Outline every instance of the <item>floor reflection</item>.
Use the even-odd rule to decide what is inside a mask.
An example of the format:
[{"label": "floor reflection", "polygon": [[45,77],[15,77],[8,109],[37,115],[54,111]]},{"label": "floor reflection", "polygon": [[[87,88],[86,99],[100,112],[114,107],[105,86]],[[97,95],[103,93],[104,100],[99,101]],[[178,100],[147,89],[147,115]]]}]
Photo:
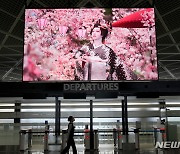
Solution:
[{"label": "floor reflection", "polygon": [[[98,151],[85,151],[82,149],[78,151],[78,154],[180,154],[180,149],[168,149],[164,150],[164,151],[160,149],[158,150],[151,149],[147,150],[128,150],[128,149],[125,151],[119,150],[116,148],[111,150],[109,149],[108,148],[109,147],[104,145],[104,146],[103,150],[102,148]],[[55,145],[50,148],[49,151],[44,152],[44,151],[36,149],[35,151],[35,149],[23,151],[19,151],[19,146],[15,145],[1,145],[0,148],[0,154],[60,154],[60,145],[55,146]],[[73,154],[74,153],[70,150],[69,154]],[[107,148],[105,148],[106,146]]]}]

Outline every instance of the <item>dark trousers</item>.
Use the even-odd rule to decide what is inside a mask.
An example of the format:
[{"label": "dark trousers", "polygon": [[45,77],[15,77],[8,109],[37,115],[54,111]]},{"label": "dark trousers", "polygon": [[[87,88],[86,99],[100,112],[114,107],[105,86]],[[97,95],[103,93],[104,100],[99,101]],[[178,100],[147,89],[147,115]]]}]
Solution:
[{"label": "dark trousers", "polygon": [[65,154],[69,151],[70,147],[71,146],[72,146],[73,152],[73,154],[77,154],[77,150],[75,144],[74,139],[72,139],[67,142],[67,146],[65,147],[61,153],[61,154]]}]

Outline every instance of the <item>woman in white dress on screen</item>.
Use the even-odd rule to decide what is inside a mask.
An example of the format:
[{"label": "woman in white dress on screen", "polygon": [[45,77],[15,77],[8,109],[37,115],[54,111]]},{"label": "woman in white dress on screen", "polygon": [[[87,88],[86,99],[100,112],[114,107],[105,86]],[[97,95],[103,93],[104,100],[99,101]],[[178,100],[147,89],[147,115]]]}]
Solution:
[{"label": "woman in white dress on screen", "polygon": [[126,80],[126,77],[125,72],[122,65],[116,65],[117,57],[113,50],[111,48],[104,44],[105,40],[108,35],[108,34],[112,27],[109,23],[106,23],[102,24],[100,20],[94,25],[90,33],[91,34],[92,42],[87,45],[84,45],[81,49],[81,53],[85,54],[88,56],[84,56],[86,60],[86,63],[82,65],[81,73],[82,71],[81,76],[78,80]]}]

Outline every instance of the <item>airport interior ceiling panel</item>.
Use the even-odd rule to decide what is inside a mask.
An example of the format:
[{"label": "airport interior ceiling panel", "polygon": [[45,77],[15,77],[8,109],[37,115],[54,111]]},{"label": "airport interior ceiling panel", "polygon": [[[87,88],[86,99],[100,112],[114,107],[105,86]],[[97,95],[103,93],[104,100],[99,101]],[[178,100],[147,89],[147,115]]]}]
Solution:
[{"label": "airport interior ceiling panel", "polygon": [[46,7],[51,8],[55,7],[56,8],[79,7],[110,7],[122,7],[126,8],[131,7],[152,7],[153,3],[155,8],[156,17],[157,43],[158,59],[159,79],[162,80],[176,80],[180,79],[180,24],[179,20],[180,14],[180,1],[178,0],[128,0],[1,0],[0,3],[0,81],[22,81],[22,72],[23,50],[24,21],[24,14],[25,6],[28,6],[30,8],[42,8]]}]

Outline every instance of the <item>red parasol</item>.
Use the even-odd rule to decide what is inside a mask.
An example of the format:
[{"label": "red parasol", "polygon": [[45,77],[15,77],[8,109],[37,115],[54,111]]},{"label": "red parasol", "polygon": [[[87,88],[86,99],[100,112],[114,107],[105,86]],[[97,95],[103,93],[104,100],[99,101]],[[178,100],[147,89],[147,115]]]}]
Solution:
[{"label": "red parasol", "polygon": [[[153,8],[148,8],[146,9],[140,10],[132,14],[120,19],[120,20],[117,21],[113,23],[112,24],[113,27],[131,28],[147,28],[148,26],[148,25],[143,23],[143,21],[146,21],[150,19],[151,18],[150,15],[146,16],[147,17],[146,20],[142,14],[151,12],[152,10],[153,12]],[[151,21],[147,24],[151,25],[154,23]]]}]

